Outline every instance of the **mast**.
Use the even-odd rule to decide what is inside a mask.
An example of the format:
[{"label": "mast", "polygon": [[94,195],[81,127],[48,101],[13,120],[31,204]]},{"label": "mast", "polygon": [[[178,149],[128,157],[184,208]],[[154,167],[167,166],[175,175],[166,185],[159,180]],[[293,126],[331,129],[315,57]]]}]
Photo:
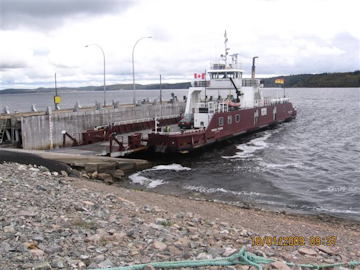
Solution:
[{"label": "mast", "polygon": [[205,74],[204,72],[205,76],[205,86],[204,84],[205,90],[205,107],[207,107],[207,99],[206,86],[206,68],[205,70]]},{"label": "mast", "polygon": [[225,38],[224,44],[225,46],[225,54],[220,56],[223,57],[225,62],[225,69],[227,65],[227,60],[228,50],[230,50],[230,48],[227,48],[227,41],[228,43],[227,33],[225,29],[224,39]]}]

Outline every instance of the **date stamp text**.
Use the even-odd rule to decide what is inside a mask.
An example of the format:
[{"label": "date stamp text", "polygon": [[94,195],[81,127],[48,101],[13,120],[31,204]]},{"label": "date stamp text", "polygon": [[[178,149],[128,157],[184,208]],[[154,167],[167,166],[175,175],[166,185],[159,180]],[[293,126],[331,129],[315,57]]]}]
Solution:
[{"label": "date stamp text", "polygon": [[328,236],[324,237],[320,236],[311,236],[309,237],[297,236],[254,236],[252,238],[252,246],[307,246],[305,245],[314,246],[321,246],[319,245],[328,246],[335,246],[337,238],[336,236]]}]

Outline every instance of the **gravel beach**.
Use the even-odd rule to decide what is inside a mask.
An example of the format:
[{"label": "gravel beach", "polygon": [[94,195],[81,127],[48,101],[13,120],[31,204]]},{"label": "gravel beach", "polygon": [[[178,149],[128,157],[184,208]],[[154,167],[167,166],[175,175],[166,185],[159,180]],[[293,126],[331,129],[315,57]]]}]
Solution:
[{"label": "gravel beach", "polygon": [[[360,261],[360,222],[335,219],[328,216],[304,216],[262,211],[253,209],[241,209],[233,206],[211,202],[199,201],[135,190],[130,190],[88,179],[68,177],[66,173],[53,172],[42,166],[5,163],[0,165],[0,269],[90,269],[125,266],[135,264],[168,261],[209,259],[229,256],[237,252],[245,245],[248,252],[277,261],[269,265],[264,265],[264,269],[290,269],[282,262],[325,264],[354,261]],[[236,265],[223,267],[204,267],[200,269],[239,269],[246,270],[253,267]],[[360,269],[360,266],[344,266],[339,269]],[[307,268],[294,266],[296,270]]]}]

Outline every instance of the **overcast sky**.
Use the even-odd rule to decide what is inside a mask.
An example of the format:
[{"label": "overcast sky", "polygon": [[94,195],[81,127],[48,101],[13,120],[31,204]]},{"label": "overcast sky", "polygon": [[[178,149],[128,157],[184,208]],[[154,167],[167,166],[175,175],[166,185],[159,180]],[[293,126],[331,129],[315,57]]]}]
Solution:
[{"label": "overcast sky", "polygon": [[358,0],[174,0],[89,0],[0,0],[0,89],[17,88],[53,87],[55,72],[59,87],[70,86],[103,85],[103,55],[100,48],[96,46],[84,47],[88,44],[98,44],[104,50],[106,62],[106,84],[125,83],[132,83],[132,51],[136,41],[143,37],[152,36],[152,39],[143,39],[135,47],[135,71],[137,83],[158,83],[160,73],[164,82],[176,82],[191,81],[193,74],[209,69],[211,61],[218,60],[224,49],[224,33],[226,29],[229,41],[230,54],[237,53],[241,55],[245,75],[250,75],[252,56],[260,56],[256,63],[257,77],[307,73],[342,72],[360,70],[360,41]]}]

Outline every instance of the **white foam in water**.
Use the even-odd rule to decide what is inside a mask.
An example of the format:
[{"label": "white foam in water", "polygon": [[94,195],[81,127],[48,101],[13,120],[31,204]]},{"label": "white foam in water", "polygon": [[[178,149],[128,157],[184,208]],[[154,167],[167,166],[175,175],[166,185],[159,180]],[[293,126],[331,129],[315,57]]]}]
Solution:
[{"label": "white foam in water", "polygon": [[332,209],[321,207],[316,207],[310,210],[313,210],[311,211],[320,212],[330,213],[339,214],[352,214],[359,215],[360,213],[360,211],[356,211],[351,208],[347,210],[345,209]]},{"label": "white foam in water", "polygon": [[190,170],[192,169],[188,167],[184,167],[180,164],[174,164],[176,163],[169,165],[159,165],[149,169],[143,171],[147,171],[164,170],[170,170],[181,171],[186,170]]},{"label": "white foam in water", "polygon": [[265,149],[269,144],[265,142],[272,134],[270,133],[265,133],[265,136],[258,138],[252,140],[245,144],[241,144],[236,146],[236,148],[242,151],[236,153],[234,156],[223,156],[223,158],[233,159],[234,158],[240,158],[244,159],[246,158],[253,157],[255,152],[259,150]]},{"label": "white foam in water", "polygon": [[354,193],[360,193],[360,187],[358,186],[342,186],[338,187],[330,186],[325,189],[323,189],[319,190],[320,194],[321,192],[336,193],[344,192],[349,193],[347,192]]},{"label": "white foam in water", "polygon": [[298,162],[291,163],[279,164],[268,163],[261,161],[260,160],[259,165],[269,169],[279,169],[292,167],[300,169],[306,169],[307,167],[302,164],[304,163]]},{"label": "white foam in water", "polygon": [[220,193],[231,194],[237,196],[241,195],[250,196],[264,196],[266,195],[256,192],[237,191],[233,191],[227,190],[223,188],[208,188],[201,186],[184,186],[183,188],[185,189],[207,194]]},{"label": "white foam in water", "polygon": [[160,185],[162,185],[166,183],[166,181],[160,180],[151,180],[149,184],[148,183],[148,188],[154,188]]},{"label": "white foam in water", "polygon": [[154,180],[144,177],[139,174],[142,172],[137,172],[137,173],[130,175],[129,178],[132,182],[138,184],[146,186],[149,188],[154,188],[158,186],[166,183],[165,181],[161,180]]},{"label": "white foam in water", "polygon": [[138,172],[129,176],[129,179],[134,183],[146,186],[148,188],[154,188],[160,185],[167,183],[168,182],[159,179],[153,180],[140,175],[143,172],[152,171],[167,170],[182,171],[186,170],[187,171],[191,170],[191,168],[185,167],[179,164],[173,164],[169,165],[159,165],[149,169],[143,170],[142,172]]}]

